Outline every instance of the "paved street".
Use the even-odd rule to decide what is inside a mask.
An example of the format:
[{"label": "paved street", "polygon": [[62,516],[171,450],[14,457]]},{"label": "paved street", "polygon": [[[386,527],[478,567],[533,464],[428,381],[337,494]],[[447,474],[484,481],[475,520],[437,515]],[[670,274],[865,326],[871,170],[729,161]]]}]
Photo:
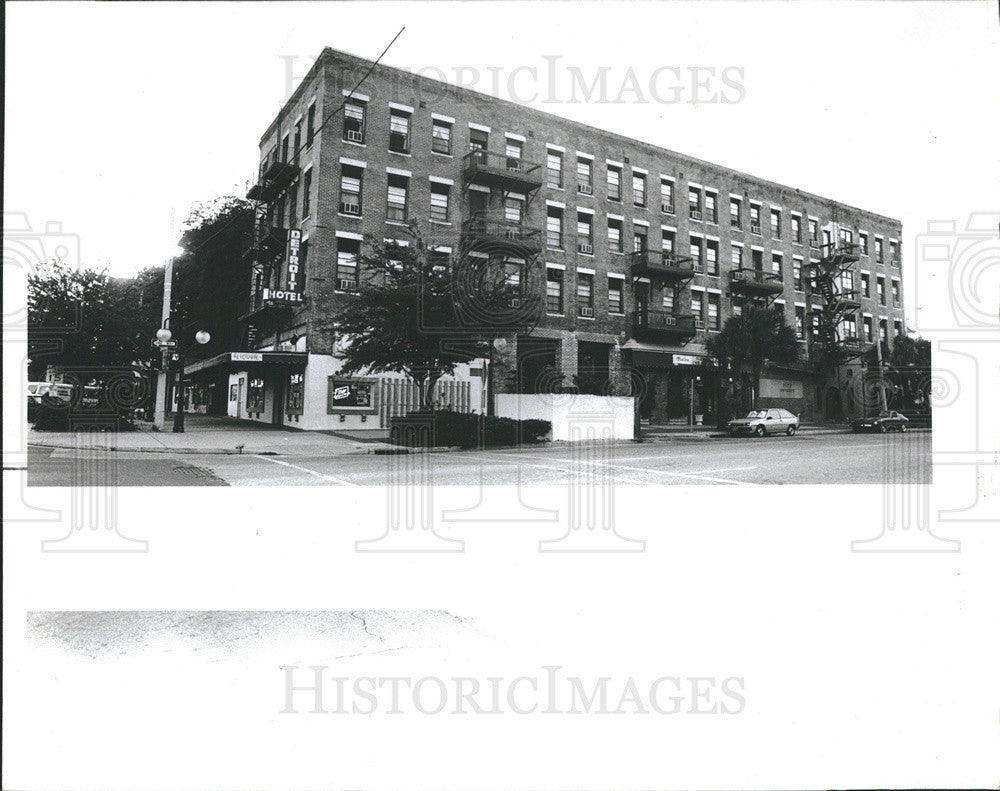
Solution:
[{"label": "paved street", "polygon": [[[876,484],[887,480],[900,483],[931,482],[931,432],[910,432],[906,434],[824,434],[731,439],[674,439],[661,442],[627,443],[604,446],[547,445],[521,449],[398,455],[234,455],[101,452],[115,458],[119,486],[176,485],[383,485],[391,481],[414,485],[429,475],[434,485],[472,485],[553,484],[566,483],[575,475],[608,472],[618,484]],[[70,449],[32,448],[29,452],[29,486],[66,486],[73,482],[75,451]]]}]

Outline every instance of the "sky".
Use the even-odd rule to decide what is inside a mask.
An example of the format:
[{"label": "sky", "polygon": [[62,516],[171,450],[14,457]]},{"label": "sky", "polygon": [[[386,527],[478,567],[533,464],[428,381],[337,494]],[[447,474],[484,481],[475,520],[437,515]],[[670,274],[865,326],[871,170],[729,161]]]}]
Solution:
[{"label": "sky", "polygon": [[[372,59],[406,26],[382,62],[466,83],[477,89],[902,220],[905,283],[911,282],[917,242],[931,220],[955,220],[963,229],[969,213],[1000,209],[996,123],[1000,97],[997,6],[989,2],[803,2],[393,3],[13,3],[7,5],[5,212],[24,213],[5,227],[41,237],[43,249],[67,249],[69,257],[125,277],[174,255],[183,223],[196,203],[227,194],[244,194],[257,166],[259,137],[325,45]],[[606,67],[608,102],[588,101],[571,86],[575,70],[590,83]],[[916,289],[905,288],[909,316]],[[691,86],[699,75],[706,89]]]}]

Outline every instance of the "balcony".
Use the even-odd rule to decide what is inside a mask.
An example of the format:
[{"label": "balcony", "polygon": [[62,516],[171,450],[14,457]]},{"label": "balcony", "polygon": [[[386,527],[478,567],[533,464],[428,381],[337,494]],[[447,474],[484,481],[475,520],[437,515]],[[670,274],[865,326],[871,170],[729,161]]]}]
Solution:
[{"label": "balcony", "polygon": [[541,188],[544,179],[542,165],[535,163],[498,153],[481,150],[472,150],[463,159],[463,174],[466,181],[486,186],[496,186],[503,190],[512,190],[530,192]]},{"label": "balcony", "polygon": [[478,214],[463,223],[462,230],[463,241],[468,245],[488,244],[493,245],[508,246],[517,251],[528,253],[538,253],[542,246],[542,237],[540,229],[532,228],[520,222],[510,220],[502,216]]},{"label": "balcony", "polygon": [[820,262],[820,265],[828,269],[836,267],[842,267],[858,261],[861,255],[859,245],[848,243],[843,242],[835,246],[831,244],[823,245],[822,252],[823,257]]},{"label": "balcony", "polygon": [[872,344],[859,337],[847,337],[840,340],[837,345],[844,352],[854,355],[859,355],[863,354],[872,348]]},{"label": "balcony", "polygon": [[680,256],[672,252],[657,250],[642,250],[629,254],[630,273],[635,277],[640,276],[656,277],[672,282],[688,280],[695,275],[691,258]]},{"label": "balcony", "polygon": [[646,310],[632,313],[632,337],[638,340],[646,340],[672,343],[684,343],[691,339],[697,332],[695,317],[691,315],[681,315],[662,311]]},{"label": "balcony", "polygon": [[276,149],[260,166],[258,180],[256,184],[251,187],[247,194],[248,199],[269,202],[289,186],[298,177],[299,169],[297,162],[298,152],[290,153],[283,159],[278,154]]},{"label": "balcony", "polygon": [[859,300],[857,291],[848,291],[835,294],[833,300],[835,308],[838,312],[842,312],[846,314],[854,314],[861,308],[861,304]]},{"label": "balcony", "polygon": [[287,244],[288,231],[284,228],[263,225],[255,229],[254,239],[251,245],[243,254],[244,260],[252,259],[262,263],[274,260],[284,252]]},{"label": "balcony", "polygon": [[780,275],[751,269],[738,269],[730,272],[730,288],[734,292],[749,296],[767,296],[780,294],[784,290]]}]

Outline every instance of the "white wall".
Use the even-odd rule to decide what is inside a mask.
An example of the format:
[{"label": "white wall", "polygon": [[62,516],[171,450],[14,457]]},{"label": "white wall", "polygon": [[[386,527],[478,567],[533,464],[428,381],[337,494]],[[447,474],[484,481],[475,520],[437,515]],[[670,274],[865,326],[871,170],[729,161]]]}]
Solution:
[{"label": "white wall", "polygon": [[497,394],[496,399],[496,415],[522,420],[531,419],[549,420],[552,424],[552,440],[557,441],[573,441],[591,439],[634,439],[634,416],[635,402],[633,397],[614,397],[578,394]]}]

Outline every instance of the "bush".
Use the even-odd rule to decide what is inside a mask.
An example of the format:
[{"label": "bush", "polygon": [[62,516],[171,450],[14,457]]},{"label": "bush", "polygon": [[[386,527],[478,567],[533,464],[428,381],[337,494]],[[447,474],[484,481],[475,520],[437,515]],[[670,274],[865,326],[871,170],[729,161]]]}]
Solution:
[{"label": "bush", "polygon": [[410,447],[456,446],[466,448],[539,443],[551,430],[551,422],[542,420],[521,420],[450,411],[416,411],[390,420],[390,443]]},{"label": "bush", "polygon": [[53,400],[43,399],[40,403],[28,400],[27,421],[35,431],[67,432],[77,428],[86,427],[90,430],[129,432],[137,430],[127,410],[110,408],[105,405],[84,406]]}]

